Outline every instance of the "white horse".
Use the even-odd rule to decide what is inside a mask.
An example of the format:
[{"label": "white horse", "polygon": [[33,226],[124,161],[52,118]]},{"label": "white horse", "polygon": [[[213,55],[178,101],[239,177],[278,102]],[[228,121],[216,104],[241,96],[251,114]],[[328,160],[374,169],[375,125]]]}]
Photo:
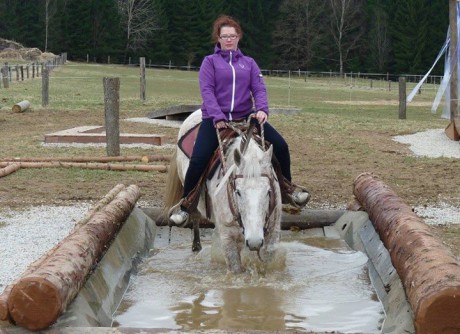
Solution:
[{"label": "white horse", "polygon": [[[219,235],[228,270],[238,273],[243,271],[240,252],[246,246],[252,251],[257,251],[261,259],[265,259],[268,254],[272,252],[275,244],[279,241],[281,214],[281,196],[279,184],[272,163],[272,146],[265,150],[250,136],[244,134],[234,138],[225,152],[224,163],[219,166],[211,179],[207,179],[206,186],[202,189],[197,209],[202,217],[206,217],[205,196],[211,208],[209,220],[214,223]],[[176,146],[175,156],[171,161],[167,184],[167,195],[165,201],[166,210],[179,201],[182,194],[184,178],[189,164],[189,158]],[[201,109],[193,113],[183,122],[178,135],[179,139],[201,121]],[[247,142],[246,148],[241,152],[241,141]],[[195,237],[200,236],[195,228]],[[200,250],[201,246],[197,247],[193,250]]]}]

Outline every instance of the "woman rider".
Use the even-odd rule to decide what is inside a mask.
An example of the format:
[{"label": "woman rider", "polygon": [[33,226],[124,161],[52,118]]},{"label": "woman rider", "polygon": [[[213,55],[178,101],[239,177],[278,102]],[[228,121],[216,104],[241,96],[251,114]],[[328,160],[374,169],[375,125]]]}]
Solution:
[{"label": "woman rider", "polygon": [[[219,16],[213,24],[213,38],[216,44],[214,53],[205,57],[200,68],[199,75],[200,90],[202,98],[202,122],[199,129],[187,172],[185,176],[183,195],[182,199],[186,198],[195,187],[218,145],[216,129],[223,129],[227,127],[227,122],[255,117],[259,123],[264,125],[264,138],[273,145],[273,152],[280,165],[281,172],[288,184],[291,184],[290,157],[288,146],[283,138],[267,121],[269,112],[267,94],[262,74],[254,59],[244,55],[238,48],[238,44],[243,36],[243,32],[238,22],[230,16]],[[300,206],[305,206],[311,195],[305,191],[294,192],[294,186],[288,188],[291,203]],[[177,225],[186,223],[190,214],[182,201],[179,211],[170,216],[170,221]]]}]

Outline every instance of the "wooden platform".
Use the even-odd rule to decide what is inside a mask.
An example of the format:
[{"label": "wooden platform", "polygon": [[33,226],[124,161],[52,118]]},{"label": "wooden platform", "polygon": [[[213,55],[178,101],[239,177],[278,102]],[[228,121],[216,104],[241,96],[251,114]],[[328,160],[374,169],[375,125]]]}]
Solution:
[{"label": "wooden platform", "polygon": [[201,108],[201,105],[178,105],[174,106],[160,109],[147,113],[147,117],[153,119],[157,119],[178,120],[183,120],[193,112]]},{"label": "wooden platform", "polygon": [[[82,126],[47,134],[45,136],[45,143],[106,143],[106,135],[105,128],[101,126]],[[120,144],[147,144],[159,146],[163,144],[163,135],[151,134],[132,134],[120,133]]]}]

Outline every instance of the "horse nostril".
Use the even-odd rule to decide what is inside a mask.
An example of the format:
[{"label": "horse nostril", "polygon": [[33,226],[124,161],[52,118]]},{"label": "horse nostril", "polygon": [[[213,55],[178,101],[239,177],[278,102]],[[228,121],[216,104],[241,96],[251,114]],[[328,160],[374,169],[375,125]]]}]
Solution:
[{"label": "horse nostril", "polygon": [[263,239],[257,240],[248,240],[250,239],[246,240],[246,246],[252,251],[256,251],[260,249],[263,245],[264,244],[264,240]]}]

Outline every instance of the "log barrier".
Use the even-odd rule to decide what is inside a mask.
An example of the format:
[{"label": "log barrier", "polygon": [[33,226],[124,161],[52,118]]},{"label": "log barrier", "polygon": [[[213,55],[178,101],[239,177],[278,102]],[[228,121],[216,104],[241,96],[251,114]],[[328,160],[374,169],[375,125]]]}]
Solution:
[{"label": "log barrier", "polygon": [[355,179],[353,192],[357,199],[368,214],[377,232],[391,256],[391,260],[401,279],[408,299],[414,313],[414,323],[417,334],[440,333],[460,333],[460,264],[447,247],[432,233],[431,228],[427,225],[393,191],[376,176],[370,173],[362,173]]},{"label": "log barrier", "polygon": [[[117,193],[111,202],[93,214],[87,222],[78,226],[56,246],[44,256],[35,262],[32,268],[28,269],[10,288],[5,289],[7,302],[0,303],[0,313],[3,319],[8,320],[29,330],[42,330],[54,323],[77,294],[93,268],[101,258],[119,230],[133,209],[140,195],[140,191],[137,185],[131,185]],[[0,300],[5,300],[5,293]],[[4,308],[6,304],[7,308],[6,315]]]},{"label": "log barrier", "polygon": [[[333,225],[345,212],[345,210],[315,210],[312,209],[308,210],[304,210],[298,214],[290,214],[282,211],[281,224],[281,230],[288,230],[297,228],[302,229],[315,228]],[[168,226],[169,222],[162,209],[152,207],[150,208],[142,208],[143,212],[154,221],[155,221],[157,226]],[[199,219],[200,228],[214,228],[214,224],[206,219],[202,218],[197,218],[192,214],[190,221],[183,228],[193,228],[193,219]]]}]

